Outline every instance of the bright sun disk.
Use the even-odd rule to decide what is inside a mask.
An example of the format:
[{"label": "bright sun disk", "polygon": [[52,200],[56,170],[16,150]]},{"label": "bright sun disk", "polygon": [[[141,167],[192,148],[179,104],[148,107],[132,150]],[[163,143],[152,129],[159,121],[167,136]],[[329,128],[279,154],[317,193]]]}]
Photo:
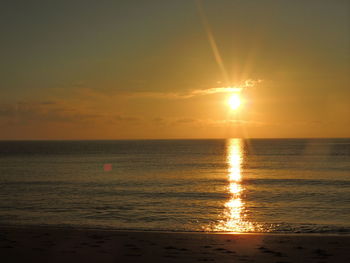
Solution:
[{"label": "bright sun disk", "polygon": [[235,93],[236,94],[231,95],[228,101],[228,103],[230,107],[232,110],[236,110],[241,106],[242,102],[241,98],[239,94]]}]

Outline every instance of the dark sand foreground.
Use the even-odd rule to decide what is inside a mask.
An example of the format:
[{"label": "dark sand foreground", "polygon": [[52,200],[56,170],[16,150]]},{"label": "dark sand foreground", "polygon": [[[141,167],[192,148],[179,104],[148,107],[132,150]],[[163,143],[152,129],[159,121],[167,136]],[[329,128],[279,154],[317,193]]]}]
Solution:
[{"label": "dark sand foreground", "polygon": [[0,262],[276,262],[281,262],[350,262],[350,236],[310,235],[245,234],[213,234],[191,233],[133,232],[77,229],[8,227],[0,227]]}]

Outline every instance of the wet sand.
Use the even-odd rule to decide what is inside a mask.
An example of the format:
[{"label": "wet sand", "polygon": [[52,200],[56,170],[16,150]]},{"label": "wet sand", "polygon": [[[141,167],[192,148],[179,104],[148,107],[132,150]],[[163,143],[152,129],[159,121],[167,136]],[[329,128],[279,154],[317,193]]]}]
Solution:
[{"label": "wet sand", "polygon": [[147,232],[115,231],[84,229],[37,227],[0,227],[0,262],[7,262],[148,262],[272,262],[276,263],[299,262],[350,262],[350,236],[332,235],[304,235],[300,234],[292,235],[266,234],[219,234],[185,233]]}]

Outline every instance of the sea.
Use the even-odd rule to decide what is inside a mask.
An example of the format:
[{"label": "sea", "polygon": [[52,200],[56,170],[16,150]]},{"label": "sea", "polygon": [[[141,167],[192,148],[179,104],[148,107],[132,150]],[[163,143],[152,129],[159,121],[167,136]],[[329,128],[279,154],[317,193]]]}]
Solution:
[{"label": "sea", "polygon": [[305,233],[350,234],[350,139],[234,139],[162,140],[64,141],[0,141],[0,225],[73,227],[101,229],[186,232],[283,233]]}]

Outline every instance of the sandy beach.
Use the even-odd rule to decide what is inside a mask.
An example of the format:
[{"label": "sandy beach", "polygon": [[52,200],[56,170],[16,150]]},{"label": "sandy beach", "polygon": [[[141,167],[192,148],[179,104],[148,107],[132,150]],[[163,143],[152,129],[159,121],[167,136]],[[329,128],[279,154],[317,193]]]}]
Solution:
[{"label": "sandy beach", "polygon": [[350,236],[330,235],[312,235],[250,234],[222,234],[188,233],[146,232],[116,231],[85,229],[37,227],[0,227],[0,238],[1,262],[276,262],[350,262]]}]

